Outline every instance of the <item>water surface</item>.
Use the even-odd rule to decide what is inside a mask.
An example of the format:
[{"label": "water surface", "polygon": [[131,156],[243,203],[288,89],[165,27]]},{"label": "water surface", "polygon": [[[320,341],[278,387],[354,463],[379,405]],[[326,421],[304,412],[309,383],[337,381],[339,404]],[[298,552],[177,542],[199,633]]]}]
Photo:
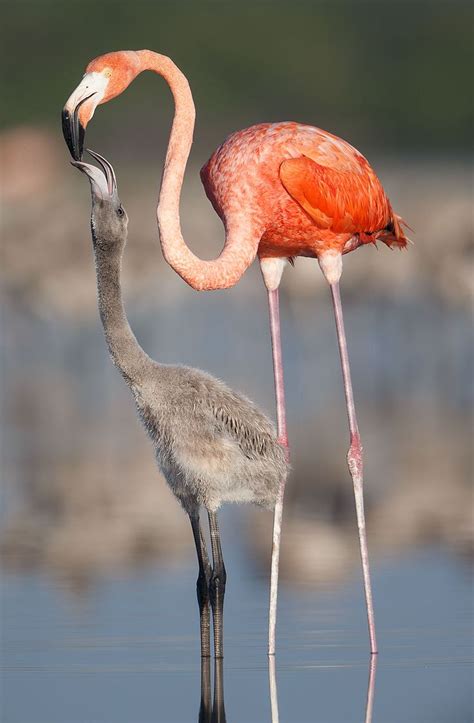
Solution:
[{"label": "water surface", "polygon": [[[200,696],[200,669],[194,565],[173,570],[155,567],[100,581],[84,596],[72,591],[63,581],[39,574],[6,574],[2,587],[2,665],[3,687],[2,720],[6,723],[186,723],[198,719]],[[471,720],[472,613],[468,570],[460,560],[436,548],[426,548],[406,558],[379,560],[373,574],[380,649],[375,688],[374,721],[389,723],[466,723]],[[291,723],[351,723],[365,718],[369,663],[363,595],[359,578],[338,587],[325,586],[324,591],[284,585],[281,589],[276,670],[280,721]],[[240,540],[238,512],[225,514],[223,540],[228,572],[225,624],[224,690],[227,721],[259,723],[271,720],[265,638],[267,595],[266,580],[250,575]]]}]

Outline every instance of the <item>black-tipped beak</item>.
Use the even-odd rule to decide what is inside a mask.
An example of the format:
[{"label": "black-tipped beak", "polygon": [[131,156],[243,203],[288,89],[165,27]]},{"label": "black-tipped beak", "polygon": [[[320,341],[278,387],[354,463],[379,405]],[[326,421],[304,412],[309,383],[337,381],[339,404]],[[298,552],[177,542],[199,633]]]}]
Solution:
[{"label": "black-tipped beak", "polygon": [[79,119],[79,112],[81,105],[96,93],[91,93],[79,102],[72,113],[65,107],[62,112],[62,125],[63,135],[72,157],[76,161],[82,160],[85,135],[85,129],[82,125]]},{"label": "black-tipped beak", "polygon": [[74,113],[72,116],[68,110],[63,110],[62,115],[62,123],[63,135],[72,157],[76,161],[82,160],[85,131],[79,121],[76,122],[74,118]]}]

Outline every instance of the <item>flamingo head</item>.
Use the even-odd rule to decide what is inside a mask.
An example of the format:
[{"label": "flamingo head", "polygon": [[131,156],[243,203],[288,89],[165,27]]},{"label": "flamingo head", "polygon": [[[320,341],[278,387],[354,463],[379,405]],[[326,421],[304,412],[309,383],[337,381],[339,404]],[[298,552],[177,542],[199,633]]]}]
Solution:
[{"label": "flamingo head", "polygon": [[139,52],[133,51],[118,51],[101,55],[90,62],[81,81],[69,97],[62,111],[62,119],[63,135],[74,160],[79,162],[82,158],[85,132],[88,123],[92,117],[97,106],[110,100],[122,93],[141,70],[141,61]]},{"label": "flamingo head", "polygon": [[100,168],[81,161],[72,161],[72,164],[87,176],[90,182],[92,201],[91,223],[94,243],[103,247],[126,243],[128,218],[119,198],[116,177],[112,165],[102,156],[88,149],[89,154],[99,164]]}]

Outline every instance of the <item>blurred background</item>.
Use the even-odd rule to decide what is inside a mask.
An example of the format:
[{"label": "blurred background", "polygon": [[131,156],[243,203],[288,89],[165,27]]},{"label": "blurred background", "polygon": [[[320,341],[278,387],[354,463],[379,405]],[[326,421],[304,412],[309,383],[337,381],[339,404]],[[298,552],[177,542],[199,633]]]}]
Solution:
[{"label": "blurred background", "polygon": [[[461,2],[233,2],[22,1],[3,3],[1,159],[2,163],[1,474],[0,563],[15,592],[14,607],[33,579],[59,587],[74,606],[105,581],[118,578],[136,586],[138,574],[164,580],[169,569],[183,571],[194,615],[194,551],[188,522],[155,467],[152,449],[137,420],[129,394],[108,358],[96,309],[95,278],[89,231],[90,199],[88,184],[70,165],[60,126],[60,110],[91,58],[114,49],[147,47],[171,56],[189,78],[197,109],[195,141],[188,167],[181,206],[183,234],[194,251],[205,259],[217,256],[225,234],[201,187],[198,170],[231,131],[263,121],[294,120],[322,127],[348,140],[371,161],[397,212],[411,225],[414,244],[405,252],[364,248],[345,257],[342,290],[359,421],[365,450],[369,547],[376,571],[392,560],[413,561],[426,549],[446,570],[467,570],[472,558],[472,341],[472,6]],[[146,72],[117,100],[99,108],[87,132],[87,145],[105,155],[116,168],[121,198],[131,219],[124,263],[126,306],[131,324],[145,350],[159,361],[187,363],[211,371],[274,413],[273,384],[265,292],[257,265],[230,291],[196,294],[163,262],[158,241],[155,206],[173,110],[171,95],[162,79]],[[287,487],[281,569],[282,590],[341,590],[353,580],[359,585],[359,555],[351,484],[345,461],[348,433],[332,310],[328,292],[315,260],[299,259],[285,271],[281,291],[283,344],[293,471]],[[239,545],[239,575],[261,581],[260,596],[265,606],[272,514],[247,507],[223,512],[223,543]],[[409,573],[423,574],[423,562]]]}]

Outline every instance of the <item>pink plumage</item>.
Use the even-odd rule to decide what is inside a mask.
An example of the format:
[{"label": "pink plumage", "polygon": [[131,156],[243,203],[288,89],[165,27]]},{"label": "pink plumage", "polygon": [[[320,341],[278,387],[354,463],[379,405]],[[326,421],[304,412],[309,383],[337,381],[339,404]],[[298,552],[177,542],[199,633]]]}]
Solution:
[{"label": "pink plumage", "polygon": [[342,139],[317,128],[292,122],[256,125],[232,134],[214,153],[201,171],[201,178],[208,196],[217,212],[225,224],[245,215],[245,225],[250,224],[254,231],[252,237],[259,237],[258,254],[260,258],[304,256],[316,257],[329,248],[343,252],[379,239],[390,245],[406,246],[406,240],[379,180],[367,161],[358,151]]}]

